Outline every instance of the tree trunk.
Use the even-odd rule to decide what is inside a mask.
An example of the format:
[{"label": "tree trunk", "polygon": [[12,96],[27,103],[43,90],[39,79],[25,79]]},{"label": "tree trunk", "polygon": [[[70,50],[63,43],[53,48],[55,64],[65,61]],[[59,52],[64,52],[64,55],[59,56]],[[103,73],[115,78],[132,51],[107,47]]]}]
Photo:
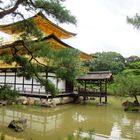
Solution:
[{"label": "tree trunk", "polygon": [[135,106],[139,106],[140,105],[136,95],[134,95],[135,101],[134,102]]}]

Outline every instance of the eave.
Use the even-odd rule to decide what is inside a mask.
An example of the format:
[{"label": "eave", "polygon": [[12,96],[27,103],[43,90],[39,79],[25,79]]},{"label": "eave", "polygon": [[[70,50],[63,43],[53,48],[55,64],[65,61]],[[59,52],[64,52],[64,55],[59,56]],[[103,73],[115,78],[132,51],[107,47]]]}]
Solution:
[{"label": "eave", "polygon": [[[39,13],[34,16],[27,19],[25,20],[28,20],[33,19],[35,22],[37,26],[44,35],[47,36],[51,34],[53,34],[59,38],[60,39],[65,39],[70,38],[76,35],[77,34],[68,31],[55,24],[47,18],[40,12],[41,13]],[[11,24],[4,25],[0,25],[0,31],[1,31],[10,35],[19,34],[25,31],[23,30],[14,30],[13,32],[13,27],[17,25],[16,24],[24,22],[24,20],[21,20],[23,21],[19,21]]]},{"label": "eave", "polygon": [[[53,34],[52,34],[48,36],[43,38],[41,41],[45,41],[49,44],[50,44],[51,47],[55,49],[59,49],[68,48],[75,49],[75,48],[69,45],[62,41]],[[19,41],[16,41],[10,44],[8,44],[1,46],[0,50],[5,49],[6,49],[9,54],[11,54],[13,47],[16,46],[22,47],[23,45],[23,41],[21,40],[17,40]],[[82,61],[86,61],[89,60],[94,59],[94,57],[90,55],[79,50],[78,50],[80,53],[80,58]],[[38,42],[38,40],[37,40],[33,42]]]}]

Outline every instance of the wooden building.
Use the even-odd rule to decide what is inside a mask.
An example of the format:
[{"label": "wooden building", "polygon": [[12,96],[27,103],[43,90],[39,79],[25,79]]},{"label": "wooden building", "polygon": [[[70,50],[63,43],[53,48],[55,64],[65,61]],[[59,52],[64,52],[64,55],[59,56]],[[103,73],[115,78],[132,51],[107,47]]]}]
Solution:
[{"label": "wooden building", "polygon": [[109,71],[96,71],[94,72],[90,72],[85,75],[78,78],[77,79],[79,83],[78,92],[78,96],[83,96],[83,97],[85,101],[87,97],[99,97],[99,101],[101,104],[102,100],[102,97],[106,98],[105,99],[105,103],[107,103],[107,88],[108,80],[109,82],[112,78],[112,73]]}]

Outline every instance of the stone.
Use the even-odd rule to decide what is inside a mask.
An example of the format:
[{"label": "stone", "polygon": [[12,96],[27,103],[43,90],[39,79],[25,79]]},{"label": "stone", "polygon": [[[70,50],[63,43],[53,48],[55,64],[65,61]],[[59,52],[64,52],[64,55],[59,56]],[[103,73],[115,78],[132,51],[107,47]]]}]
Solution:
[{"label": "stone", "polygon": [[61,100],[61,104],[65,104],[73,102],[73,98],[71,97],[63,97]]},{"label": "stone", "polygon": [[22,104],[26,99],[27,101],[27,97],[21,96],[17,98],[16,101],[17,104]]},{"label": "stone", "polygon": [[34,105],[39,106],[41,105],[41,100],[39,99],[40,100],[35,99],[34,104]]},{"label": "stone", "polygon": [[27,105],[28,104],[28,100],[27,99],[22,102],[23,105]]},{"label": "stone", "polygon": [[34,99],[34,98],[29,97],[28,100],[28,104],[30,105],[34,105],[35,100]]},{"label": "stone", "polygon": [[47,102],[47,100],[45,99],[41,99],[41,104],[46,104]]},{"label": "stone", "polygon": [[133,107],[134,105],[134,103],[127,100],[128,101],[123,102],[122,105],[122,106],[127,107]]},{"label": "stone", "polygon": [[18,120],[13,120],[9,123],[8,128],[10,128],[17,132],[21,132],[24,131],[27,125],[27,119],[23,118],[19,118]]},{"label": "stone", "polygon": [[7,100],[5,101],[0,101],[0,103],[3,107],[4,106],[8,105],[8,101]]}]

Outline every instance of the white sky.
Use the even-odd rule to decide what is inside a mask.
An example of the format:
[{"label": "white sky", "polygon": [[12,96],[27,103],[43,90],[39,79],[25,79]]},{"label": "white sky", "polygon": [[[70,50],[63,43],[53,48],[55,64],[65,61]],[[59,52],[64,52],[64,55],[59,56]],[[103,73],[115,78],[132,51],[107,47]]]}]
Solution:
[{"label": "white sky", "polygon": [[91,53],[107,51],[114,51],[120,53],[125,57],[132,56],[130,55],[135,55],[140,56],[140,30],[134,29],[133,25],[127,24],[126,17],[127,16],[133,17],[136,13],[140,13],[140,0],[66,0],[65,4],[67,9],[69,9],[73,15],[75,15],[78,21],[77,26],[71,25],[72,24],[66,25],[61,25],[63,28],[71,32],[77,33],[77,36],[73,38],[64,41],[75,48],[90,54]]},{"label": "white sky", "polygon": [[66,6],[72,13],[74,15],[77,17],[78,22],[77,26],[68,25],[63,27],[68,30],[77,33],[77,36],[74,38],[68,40],[70,41],[66,41],[68,44],[83,51],[87,53],[92,53],[106,51],[114,51],[120,53],[125,57],[127,57],[131,55],[135,55],[140,56],[140,30],[135,29],[132,25],[128,24],[126,20],[126,16],[130,16],[131,17],[135,15],[136,13],[140,13],[140,0],[67,0],[66,5]]}]

